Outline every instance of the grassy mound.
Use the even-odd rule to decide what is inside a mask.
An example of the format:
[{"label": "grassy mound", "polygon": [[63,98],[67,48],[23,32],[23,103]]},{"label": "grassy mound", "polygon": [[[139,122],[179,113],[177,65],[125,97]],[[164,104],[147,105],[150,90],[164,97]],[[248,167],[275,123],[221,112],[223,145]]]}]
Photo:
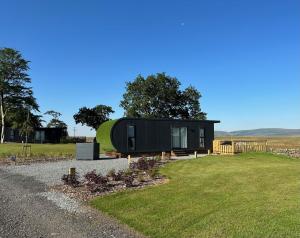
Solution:
[{"label": "grassy mound", "polygon": [[112,144],[110,136],[111,130],[111,129],[117,120],[110,120],[101,124],[97,131],[96,138],[98,143],[100,143],[100,148],[102,152],[107,152],[116,151],[116,150]]}]

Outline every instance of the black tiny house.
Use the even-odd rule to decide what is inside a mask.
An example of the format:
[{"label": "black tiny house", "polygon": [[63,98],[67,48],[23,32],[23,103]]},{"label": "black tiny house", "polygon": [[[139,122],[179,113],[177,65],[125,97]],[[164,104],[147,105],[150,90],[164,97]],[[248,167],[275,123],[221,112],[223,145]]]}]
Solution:
[{"label": "black tiny house", "polygon": [[[165,152],[178,150],[203,152],[207,153],[208,150],[212,150],[212,144],[214,137],[214,123],[218,123],[221,121],[209,120],[190,120],[168,119],[154,119],[132,118],[123,118],[113,121],[109,121],[102,124],[97,132],[97,139],[101,146],[102,143],[107,143],[104,138],[109,139],[114,151],[125,154],[144,153],[148,153]],[[106,128],[106,123],[111,125],[110,128]]]},{"label": "black tiny house", "polygon": [[[31,143],[60,143],[62,139],[66,138],[67,134],[67,128],[48,128],[44,127],[46,128],[34,128],[34,131],[28,135],[28,142]],[[19,129],[7,128],[6,127],[5,134],[5,140],[8,142],[25,142],[26,139],[24,133],[23,135],[21,134]]]}]

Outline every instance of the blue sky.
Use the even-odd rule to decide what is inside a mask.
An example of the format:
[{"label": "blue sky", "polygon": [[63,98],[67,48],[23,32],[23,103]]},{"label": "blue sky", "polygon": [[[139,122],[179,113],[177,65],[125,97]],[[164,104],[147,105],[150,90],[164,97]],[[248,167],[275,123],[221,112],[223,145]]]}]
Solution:
[{"label": "blue sky", "polygon": [[[233,130],[269,127],[300,128],[300,0],[270,1],[242,0],[205,0],[171,0],[130,0],[124,1],[84,0],[25,0],[0,0],[1,15],[0,47],[10,47],[18,49],[26,59],[30,60],[32,84],[42,112],[51,109],[61,112],[71,131],[75,125],[72,115],[82,106],[94,106],[99,103],[112,106],[116,112],[112,118],[122,117],[123,112],[119,105],[124,90],[125,82],[133,80],[138,74],[146,75],[161,72],[177,77],[182,83],[183,88],[189,85],[195,86],[203,95],[201,100],[202,110],[208,113],[208,119],[218,119],[222,121],[217,127],[218,130]],[[76,135],[95,135],[87,128],[76,125]]]}]

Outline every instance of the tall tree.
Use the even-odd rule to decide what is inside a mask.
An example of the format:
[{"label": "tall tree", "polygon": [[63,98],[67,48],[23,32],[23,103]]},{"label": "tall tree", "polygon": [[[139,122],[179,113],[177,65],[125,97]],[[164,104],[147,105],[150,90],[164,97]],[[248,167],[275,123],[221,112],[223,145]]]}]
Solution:
[{"label": "tall tree", "polygon": [[19,52],[13,49],[9,48],[1,48],[0,51],[0,105],[1,127],[1,143],[4,143],[5,138],[5,130],[6,116],[13,111],[15,111],[19,108],[30,108],[30,110],[34,110],[38,111],[38,105],[35,98],[33,97],[33,93],[32,88],[28,85],[32,82],[27,73],[29,69],[29,61],[26,61]]},{"label": "tall tree", "polygon": [[129,117],[158,118],[189,119],[205,119],[206,114],[201,111],[199,99],[201,98],[201,93],[191,86],[182,91],[180,89],[181,84],[177,78],[168,76],[164,73],[157,73],[159,74],[149,76],[145,78],[140,75],[132,82],[126,82],[126,91],[120,104],[120,105],[125,111],[125,116]]},{"label": "tall tree", "polygon": [[61,120],[60,121],[60,116],[61,118],[62,114],[53,110],[50,110],[46,112],[43,114],[48,115],[52,117],[48,124],[47,123],[47,127],[54,128],[67,128],[67,124]]},{"label": "tall tree", "polygon": [[200,98],[202,97],[200,93],[195,87],[191,86],[189,86],[183,91],[181,95],[182,99],[180,100],[182,104],[181,106],[181,110],[179,113],[181,118],[184,119],[197,119],[201,120],[206,119],[206,113],[202,112],[200,106]]},{"label": "tall tree", "polygon": [[102,105],[98,105],[93,108],[89,108],[85,107],[80,108],[78,113],[77,113],[73,116],[76,123],[76,124],[80,123],[83,125],[85,125],[94,129],[97,130],[102,123],[110,119],[110,114],[115,112],[114,111],[110,106]]},{"label": "tall tree", "polygon": [[44,120],[42,120],[42,116],[40,115],[35,114],[31,111],[25,108],[20,108],[17,110],[13,111],[7,115],[7,125],[10,127],[18,129],[22,128],[23,125],[29,121],[29,122],[33,128],[43,127],[42,126],[42,122],[44,122]]}]

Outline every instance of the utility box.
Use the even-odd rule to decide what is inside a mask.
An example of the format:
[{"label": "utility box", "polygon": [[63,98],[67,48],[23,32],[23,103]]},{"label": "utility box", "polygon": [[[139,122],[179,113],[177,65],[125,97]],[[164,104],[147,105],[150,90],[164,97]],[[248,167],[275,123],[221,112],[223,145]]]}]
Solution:
[{"label": "utility box", "polygon": [[76,143],[76,160],[94,160],[99,159],[99,154],[100,148],[99,143]]}]

